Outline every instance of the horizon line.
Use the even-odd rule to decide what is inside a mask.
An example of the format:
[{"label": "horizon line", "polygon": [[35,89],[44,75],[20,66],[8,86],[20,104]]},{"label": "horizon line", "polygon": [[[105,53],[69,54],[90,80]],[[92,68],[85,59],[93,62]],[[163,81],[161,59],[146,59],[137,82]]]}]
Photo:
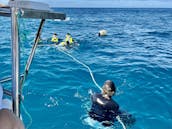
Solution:
[{"label": "horizon line", "polygon": [[172,7],[60,7],[56,6],[58,7],[52,6],[49,7],[52,8],[106,8],[119,9],[126,9],[124,8],[128,9],[126,8],[130,9],[134,8],[132,9],[139,9],[137,8],[144,9],[172,9]]}]

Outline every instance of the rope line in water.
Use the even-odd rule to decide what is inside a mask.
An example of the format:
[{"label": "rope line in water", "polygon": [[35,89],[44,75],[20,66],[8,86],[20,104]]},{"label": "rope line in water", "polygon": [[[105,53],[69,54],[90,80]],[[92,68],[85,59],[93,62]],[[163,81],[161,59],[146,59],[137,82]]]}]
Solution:
[{"label": "rope line in water", "polygon": [[[74,57],[69,53],[68,53],[64,51],[59,48],[57,49],[66,55],[72,58],[72,59],[86,68],[87,68],[93,81],[97,88],[99,88],[102,92],[102,89],[97,83],[93,75],[93,73],[89,67],[90,66],[88,66]],[[119,114],[116,118],[121,125],[122,125],[123,129],[127,129],[126,128],[124,124],[120,118]]]},{"label": "rope line in water", "polygon": [[23,103],[21,101],[21,104],[22,108],[25,113],[29,118],[29,123],[27,125],[26,129],[30,129],[29,128],[32,124],[32,117],[25,107]]},{"label": "rope line in water", "polygon": [[97,88],[99,88],[102,92],[102,89],[98,84],[95,79],[93,73],[89,67],[90,66],[88,66],[74,57],[70,54],[64,51],[59,48],[58,49],[58,50],[65,54],[66,55],[67,55],[72,58],[72,59],[86,68],[87,68],[93,81]]},{"label": "rope line in water", "polygon": [[117,117],[116,115],[116,118],[121,125],[122,125],[123,129],[127,129],[126,128],[124,124],[120,118],[119,114]]}]

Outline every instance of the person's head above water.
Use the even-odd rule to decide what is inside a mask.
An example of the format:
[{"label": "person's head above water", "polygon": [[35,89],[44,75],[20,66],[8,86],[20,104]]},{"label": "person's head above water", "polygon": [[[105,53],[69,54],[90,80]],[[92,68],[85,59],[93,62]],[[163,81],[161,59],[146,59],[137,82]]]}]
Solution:
[{"label": "person's head above water", "polygon": [[109,97],[113,96],[116,92],[116,87],[113,81],[109,80],[106,80],[102,88],[103,89],[102,92],[103,95],[108,95]]},{"label": "person's head above water", "polygon": [[67,32],[66,37],[71,37],[71,35],[72,34],[68,33]]}]

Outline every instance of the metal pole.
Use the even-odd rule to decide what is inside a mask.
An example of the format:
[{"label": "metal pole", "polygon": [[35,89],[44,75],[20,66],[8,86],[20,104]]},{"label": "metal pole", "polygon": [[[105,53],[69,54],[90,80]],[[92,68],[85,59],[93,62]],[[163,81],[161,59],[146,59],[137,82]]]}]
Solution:
[{"label": "metal pole", "polygon": [[17,116],[19,117],[20,113],[19,112],[19,80],[20,76],[19,72],[20,56],[20,51],[18,35],[18,31],[17,16],[17,12],[18,12],[17,8],[13,7],[11,9],[11,28],[12,32],[11,30],[12,36],[11,34],[12,38],[12,93],[13,107],[13,111],[16,115]]},{"label": "metal pole", "polygon": [[[12,80],[12,77],[7,77],[2,79],[1,78],[0,83],[4,83]],[[24,75],[25,74],[21,74],[20,77],[23,77]]]},{"label": "metal pole", "polygon": [[[29,70],[31,64],[36,50],[39,40],[41,34],[42,28],[45,22],[45,19],[42,19],[37,32],[34,44],[32,48],[31,53],[28,58],[25,69],[24,73],[24,77],[23,75],[20,82],[20,90],[22,90],[22,87],[26,77],[27,77]],[[20,95],[22,92],[23,91],[20,91]]]},{"label": "metal pole", "polygon": [[34,55],[37,45],[38,44],[41,33],[43,25],[45,21],[45,19],[42,19],[37,33],[36,36],[34,45],[32,49],[33,50],[30,55],[27,61],[26,69],[27,73],[29,69]]}]

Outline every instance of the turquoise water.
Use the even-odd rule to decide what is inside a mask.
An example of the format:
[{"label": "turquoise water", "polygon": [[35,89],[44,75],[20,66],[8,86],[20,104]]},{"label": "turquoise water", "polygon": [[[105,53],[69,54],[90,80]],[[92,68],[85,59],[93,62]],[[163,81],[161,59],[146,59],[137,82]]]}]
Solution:
[{"label": "turquoise water", "polygon": [[[70,54],[89,66],[92,70],[98,84],[102,85],[105,80],[110,79],[114,81],[118,89],[117,94],[114,98],[119,104],[122,109],[127,111],[135,116],[136,120],[135,124],[126,128],[137,129],[168,129],[172,128],[172,105],[171,101],[172,95],[172,22],[172,9],[54,9],[58,11],[67,13],[67,20],[63,21],[54,20],[56,21],[46,20],[42,34],[42,39],[47,40],[55,31],[62,40],[68,31],[81,46],[68,50]],[[24,86],[23,93],[25,98],[24,105],[32,117],[32,124],[29,129],[86,129],[103,128],[99,124],[89,119],[87,113],[91,104],[88,91],[91,89],[95,92],[99,92],[99,90],[95,85],[92,80],[87,69],[74,61],[55,47],[48,46],[44,47],[39,46],[37,50],[28,77]],[[11,74],[11,66],[10,19],[6,18],[0,17],[0,69],[0,78],[6,77]],[[20,19],[21,61],[21,74],[23,71],[24,65],[30,52],[39,22],[38,20]],[[99,38],[97,34],[100,29],[105,29],[109,32],[106,37]],[[30,120],[22,109],[23,120],[26,126],[29,124]],[[121,129],[123,128],[117,121],[112,128]],[[11,82],[2,85],[10,88]]]}]

